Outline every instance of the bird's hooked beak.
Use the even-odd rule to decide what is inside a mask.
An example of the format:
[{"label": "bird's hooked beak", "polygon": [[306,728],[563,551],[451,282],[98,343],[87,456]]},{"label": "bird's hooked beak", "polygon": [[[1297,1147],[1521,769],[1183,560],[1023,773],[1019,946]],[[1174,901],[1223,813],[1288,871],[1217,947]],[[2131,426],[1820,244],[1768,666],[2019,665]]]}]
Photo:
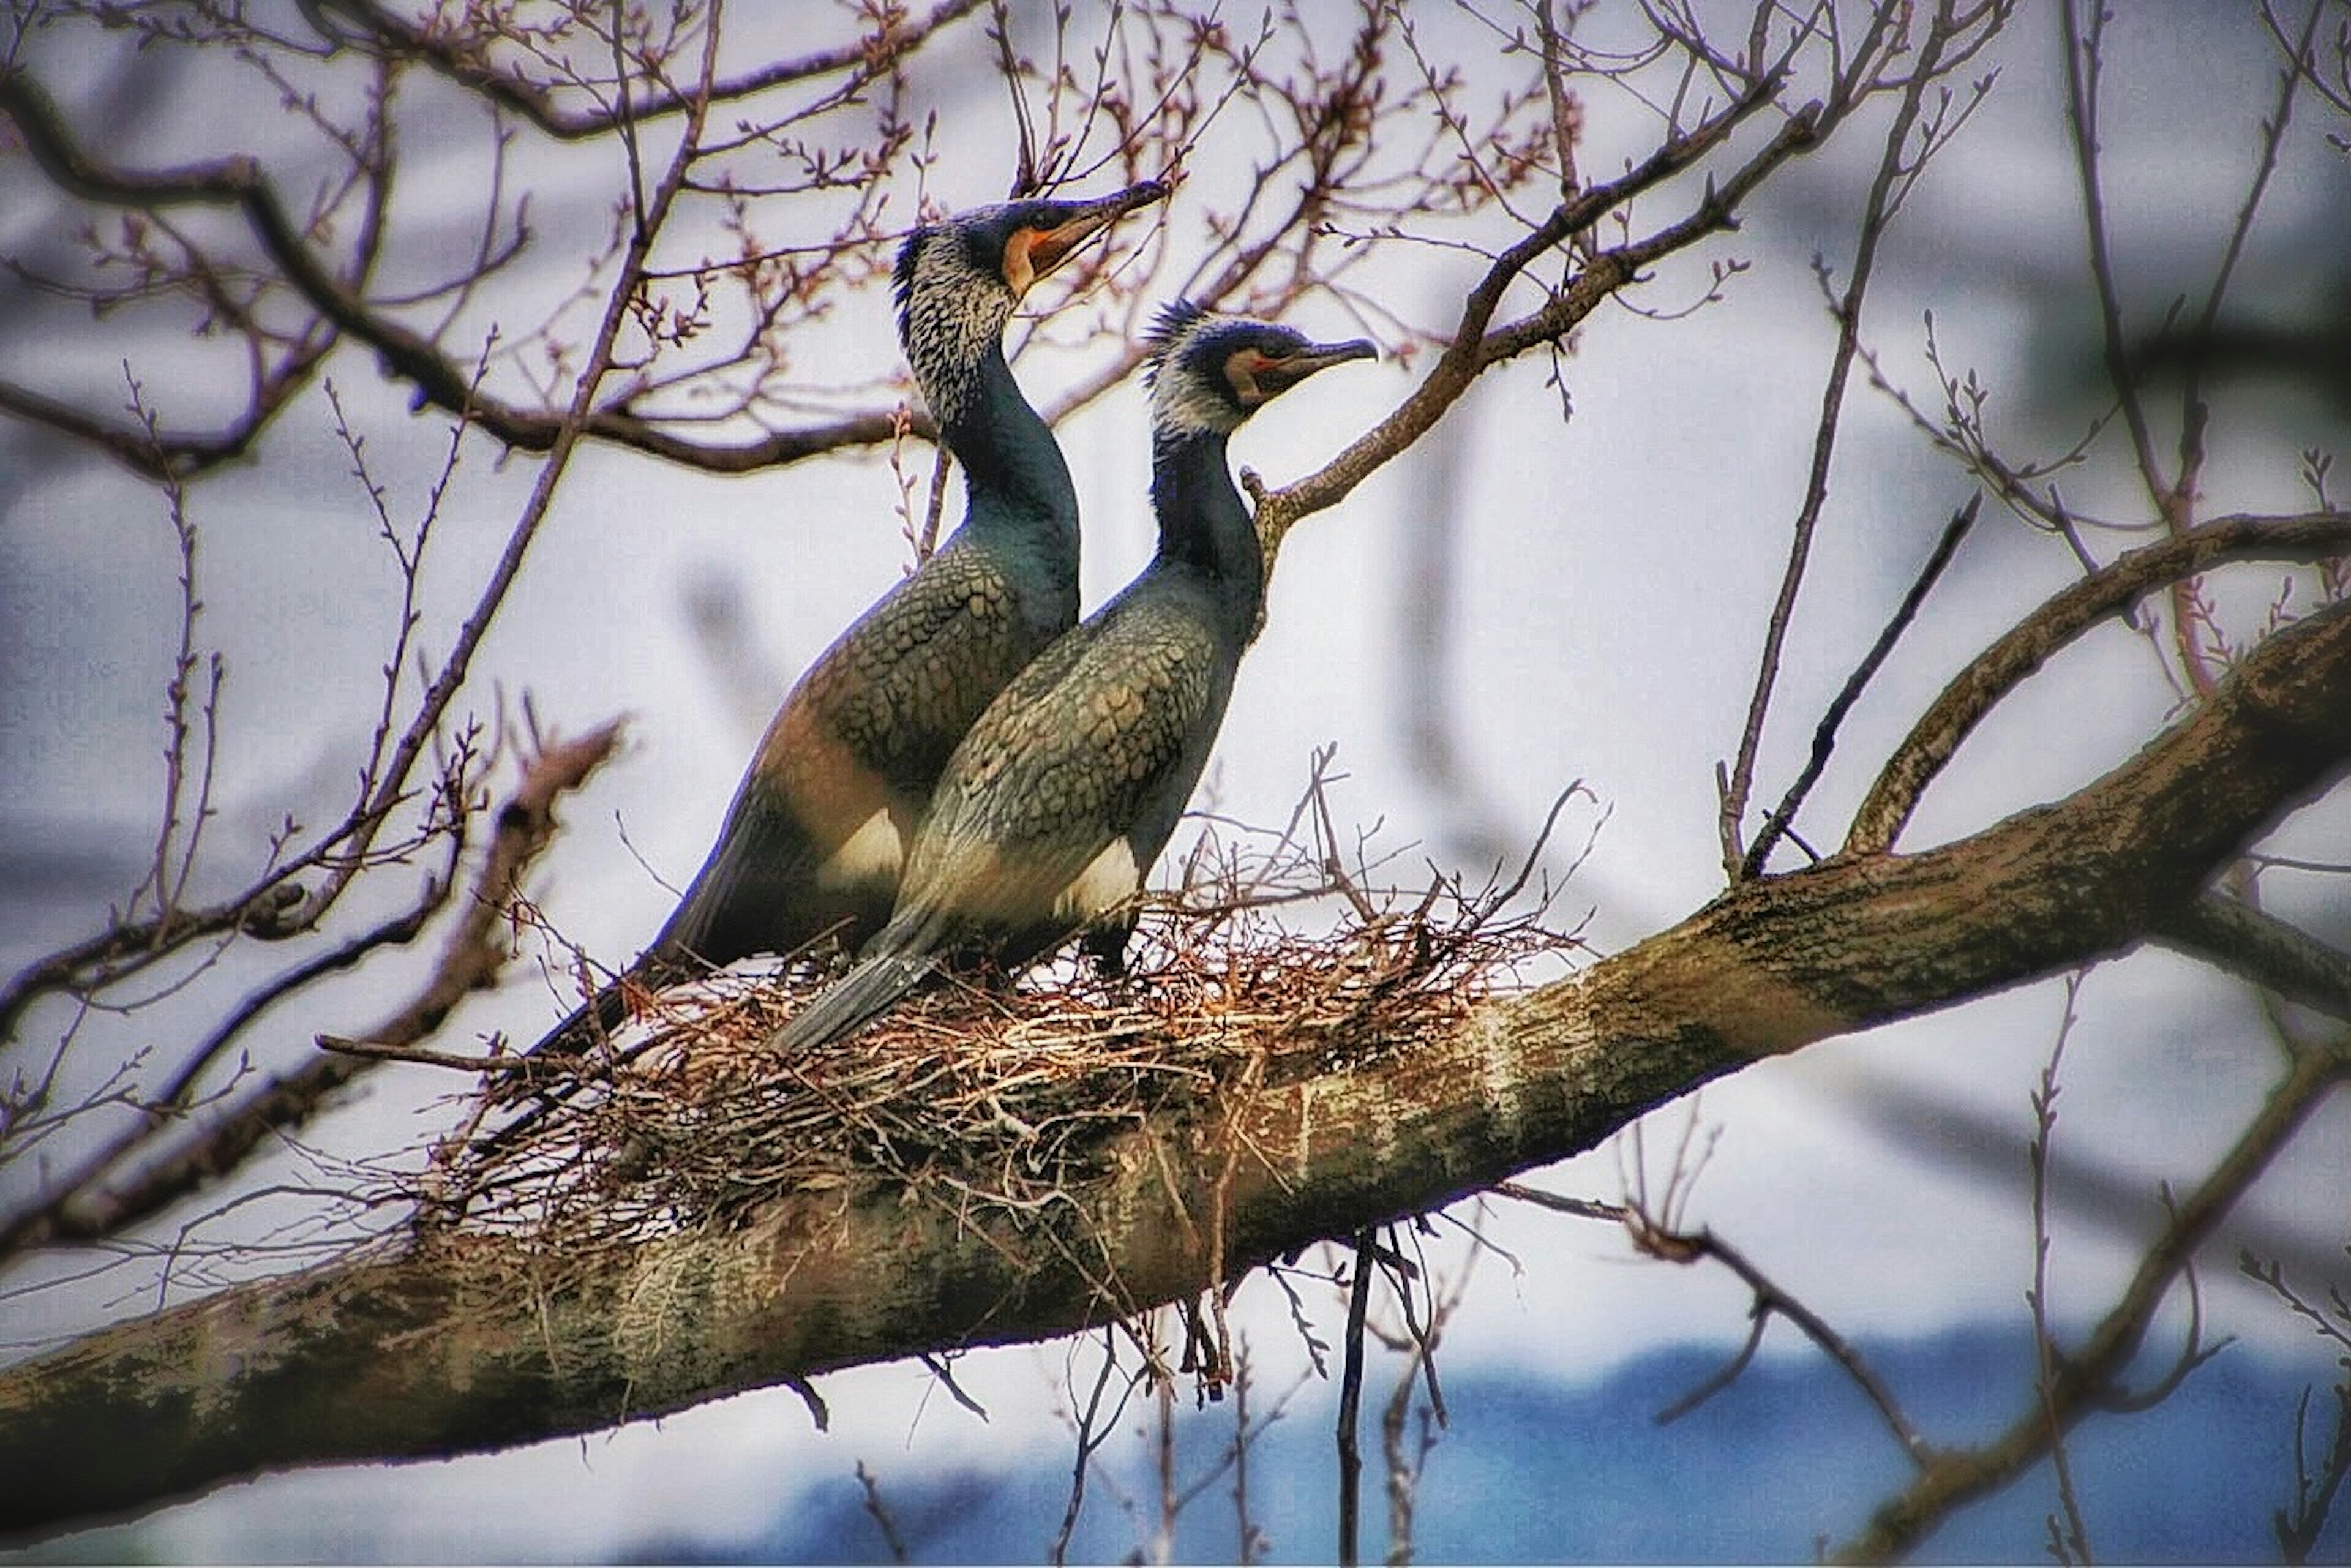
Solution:
[{"label": "bird's hooked beak", "polygon": [[1364,359],[1377,359],[1377,347],[1369,340],[1358,339],[1337,343],[1314,345],[1291,362],[1301,367],[1302,373],[1311,373],[1342,362]]},{"label": "bird's hooked beak", "polygon": [[1058,219],[1050,225],[1022,229],[1008,247],[1005,261],[1006,280],[1019,298],[1035,282],[1052,271],[1092,237],[1129,212],[1166,197],[1170,188],[1159,181],[1146,181],[1091,202],[1047,203]]},{"label": "bird's hooked beak", "polygon": [[1268,396],[1293,386],[1321,371],[1351,361],[1378,358],[1378,350],[1371,340],[1359,339],[1335,343],[1309,345],[1304,350],[1265,364],[1257,374]]}]

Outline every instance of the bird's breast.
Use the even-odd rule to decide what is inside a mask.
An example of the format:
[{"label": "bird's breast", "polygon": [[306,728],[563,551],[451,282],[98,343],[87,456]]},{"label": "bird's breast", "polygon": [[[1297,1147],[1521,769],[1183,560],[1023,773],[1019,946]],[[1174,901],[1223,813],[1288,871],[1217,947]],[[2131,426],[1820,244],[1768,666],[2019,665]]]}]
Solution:
[{"label": "bird's breast", "polygon": [[1123,836],[1113,840],[1063,891],[1055,902],[1054,917],[1075,924],[1089,922],[1131,897],[1141,886],[1141,871],[1131,845]]}]

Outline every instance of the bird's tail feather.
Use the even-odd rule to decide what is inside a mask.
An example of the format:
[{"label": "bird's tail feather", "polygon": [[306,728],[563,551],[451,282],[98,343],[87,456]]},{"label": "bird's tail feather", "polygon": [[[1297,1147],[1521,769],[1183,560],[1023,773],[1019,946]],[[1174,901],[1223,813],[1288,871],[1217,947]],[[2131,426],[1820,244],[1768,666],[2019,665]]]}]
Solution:
[{"label": "bird's tail feather", "polygon": [[769,1039],[768,1048],[784,1053],[814,1048],[863,1025],[911,993],[938,970],[943,946],[935,920],[895,921],[876,935],[851,972],[820,994]]}]

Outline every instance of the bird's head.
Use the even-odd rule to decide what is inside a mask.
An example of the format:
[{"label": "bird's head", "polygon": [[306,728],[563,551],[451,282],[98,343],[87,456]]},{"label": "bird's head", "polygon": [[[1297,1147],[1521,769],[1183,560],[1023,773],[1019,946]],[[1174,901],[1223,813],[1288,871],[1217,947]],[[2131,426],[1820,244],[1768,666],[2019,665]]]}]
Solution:
[{"label": "bird's head", "polygon": [[931,339],[964,343],[975,336],[999,336],[1007,319],[1029,289],[1123,214],[1166,196],[1167,186],[1151,180],[1090,202],[1031,199],[971,210],[916,227],[902,246],[894,269],[902,332],[912,353]]},{"label": "bird's head", "polygon": [[1151,332],[1148,379],[1153,390],[1154,430],[1164,438],[1232,432],[1266,402],[1322,370],[1349,361],[1376,357],[1377,350],[1366,340],[1321,344],[1287,327],[1249,319],[1218,316],[1186,300],[1165,307]]}]

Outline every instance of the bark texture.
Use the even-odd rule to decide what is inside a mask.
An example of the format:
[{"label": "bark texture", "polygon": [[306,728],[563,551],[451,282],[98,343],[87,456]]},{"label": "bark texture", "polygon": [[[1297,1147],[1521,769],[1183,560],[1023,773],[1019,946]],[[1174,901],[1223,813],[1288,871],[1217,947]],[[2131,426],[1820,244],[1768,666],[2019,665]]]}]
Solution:
[{"label": "bark texture", "polygon": [[1562,984],[1486,1006],[1443,1037],[1377,1047],[1299,1080],[1231,1092],[1207,1113],[1163,1118],[1124,1137],[1104,1178],[1026,1225],[959,1215],[879,1183],[783,1201],[743,1226],[670,1236],[587,1269],[529,1255],[509,1241],[456,1239],[250,1286],[107,1330],[0,1374],[0,1529],[14,1533],[150,1505],[273,1468],[342,1460],[443,1456],[594,1429],[839,1367],[942,1348],[1038,1338],[1192,1293],[1318,1239],[1431,1207],[1594,1145],[1646,1110],[1760,1058],[1998,990],[2130,946],[2158,928],[2239,846],[2342,774],[2351,755],[2351,606],[2336,605],[2268,640],[2213,696],[2114,771],[2068,798],[1926,853],[1845,855],[1798,873],[1743,884],[1678,925]]}]

